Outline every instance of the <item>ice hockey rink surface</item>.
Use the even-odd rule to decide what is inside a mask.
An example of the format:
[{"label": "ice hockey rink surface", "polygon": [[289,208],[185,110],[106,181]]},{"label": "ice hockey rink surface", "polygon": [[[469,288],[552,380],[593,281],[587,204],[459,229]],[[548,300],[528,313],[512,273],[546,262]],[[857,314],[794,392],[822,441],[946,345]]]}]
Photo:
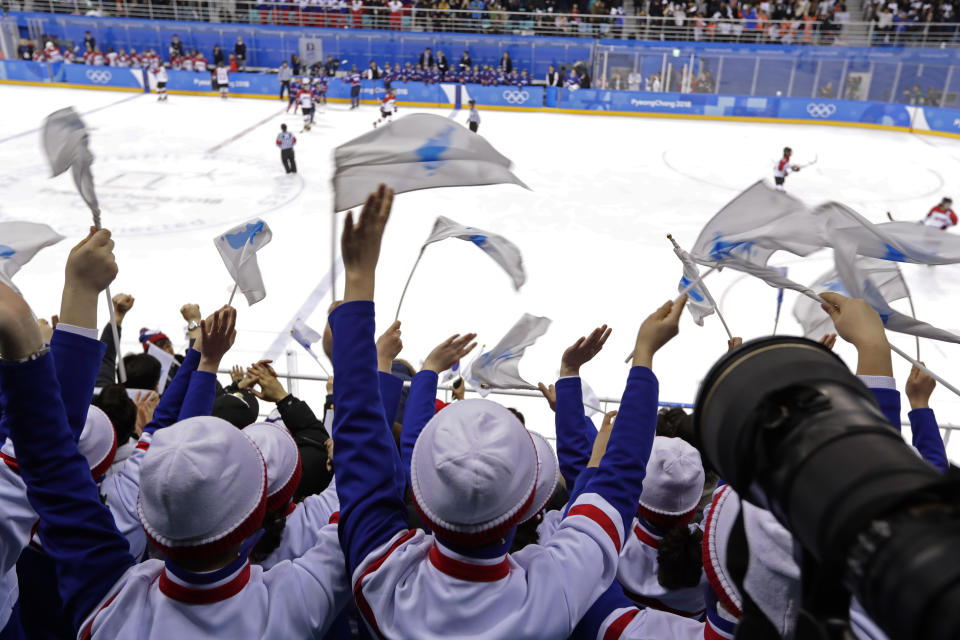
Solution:
[{"label": "ice hockey rink surface", "polygon": [[[619,397],[628,371],[623,361],[643,317],[676,293],[681,268],[665,236],[669,233],[689,248],[704,223],[733,196],[758,179],[769,178],[783,146],[792,146],[797,163],[818,162],[788,179],[788,191],[810,203],[838,199],[874,221],[919,219],[945,195],[959,196],[960,142],[946,138],[845,127],[483,111],[480,133],[515,163],[515,173],[531,187],[497,186],[431,190],[398,195],[387,233],[377,281],[378,331],[391,324],[405,279],[437,215],[504,235],[522,249],[528,278],[520,293],[495,264],[469,244],[452,241],[430,245],[412,282],[401,314],[404,348],[401,356],[418,366],[434,345],[454,333],[477,332],[479,342],[491,348],[524,312],[553,319],[549,332],[523,356],[520,372],[531,383],[554,381],[565,346],[605,322],[614,329],[604,351],[582,371],[584,378],[601,397]],[[267,350],[330,268],[332,148],[371,129],[377,108],[331,104],[321,111],[311,132],[302,132],[302,118],[283,112],[287,102],[175,95],[158,104],[155,95],[0,85],[0,219],[44,222],[68,238],[41,253],[14,278],[39,316],[58,311],[66,255],[90,226],[90,215],[67,174],[52,179],[40,146],[39,127],[48,112],[74,105],[91,129],[94,170],[104,225],[114,232],[120,273],[111,291],[134,294],[137,302],[124,323],[123,351],[137,351],[140,327],[161,328],[179,349],[186,343],[180,305],[196,301],[206,313],[227,302],[233,284],[212,242],[217,234],[244,220],[261,216],[273,231],[273,241],[257,255],[267,289],[267,299],[251,308],[238,296],[238,340],[225,363],[250,364]],[[701,329],[685,315],[679,336],[654,358],[662,401],[692,402],[701,377],[726,348],[726,334],[714,316]],[[772,332],[778,291],[729,269],[706,279],[734,334],[748,339]],[[902,267],[914,297],[918,318],[960,333],[960,265],[930,267],[907,264]],[[960,387],[960,346],[922,340],[921,357],[930,368]],[[804,259],[780,252],[770,263],[787,267],[791,278],[807,284],[832,267],[832,252],[825,250]],[[553,436],[552,416],[543,400],[511,397],[507,403],[525,412],[528,428]],[[298,175],[284,175],[274,140],[283,122],[296,134]],[[960,398],[939,387],[930,401],[941,423],[960,424]],[[787,291],[777,333],[800,333],[791,313],[797,294]],[[323,383],[300,383],[295,391],[316,405],[322,401]],[[300,373],[321,374],[320,368],[293,342]],[[901,391],[910,366],[895,356],[894,369]],[[892,342],[912,354],[914,338],[890,333]],[[306,322],[322,330],[326,300]],[[855,367],[855,350],[844,342],[836,351]],[[959,434],[947,446],[953,462],[960,462]],[[465,123],[466,112],[435,111]],[[399,115],[425,110],[399,104]],[[902,396],[904,420],[910,406]],[[907,312],[906,300],[893,304]]]}]

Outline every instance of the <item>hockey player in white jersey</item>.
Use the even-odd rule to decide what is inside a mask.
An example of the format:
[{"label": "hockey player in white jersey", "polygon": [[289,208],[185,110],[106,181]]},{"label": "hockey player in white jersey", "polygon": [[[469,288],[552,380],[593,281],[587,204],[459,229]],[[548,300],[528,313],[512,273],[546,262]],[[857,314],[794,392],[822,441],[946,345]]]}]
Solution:
[{"label": "hockey player in white jersey", "polygon": [[381,114],[379,119],[373,123],[374,129],[382,123],[387,123],[391,121],[392,116],[396,114],[397,109],[396,100],[396,95],[393,90],[389,90],[381,100],[380,109]]},{"label": "hockey player in white jersey", "polygon": [[227,100],[229,88],[229,80],[228,69],[223,65],[217,67],[216,72],[216,78],[220,93],[220,97]]},{"label": "hockey player in white jersey", "polygon": [[302,111],[304,122],[304,130],[309,131],[313,122],[314,112],[314,97],[308,85],[302,85],[297,96],[297,99]]},{"label": "hockey player in white jersey", "polygon": [[775,184],[778,191],[785,191],[784,187],[785,179],[790,172],[797,172],[802,168],[798,165],[791,163],[792,149],[788,147],[783,148],[783,156],[775,166],[774,175]]},{"label": "hockey player in white jersey", "polygon": [[156,83],[156,90],[158,94],[158,101],[167,101],[167,94],[166,85],[168,81],[168,75],[166,69],[162,64],[152,69],[152,73],[155,75]]}]

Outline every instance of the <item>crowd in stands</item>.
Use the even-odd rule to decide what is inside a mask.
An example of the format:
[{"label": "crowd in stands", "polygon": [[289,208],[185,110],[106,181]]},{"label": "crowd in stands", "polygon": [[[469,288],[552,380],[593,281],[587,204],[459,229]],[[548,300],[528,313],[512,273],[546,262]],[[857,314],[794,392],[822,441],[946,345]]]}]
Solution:
[{"label": "crowd in stands", "polygon": [[[540,388],[555,414],[556,450],[524,424],[524,416],[487,399],[464,399],[464,384],[449,405],[437,400],[439,375],[472,353],[476,333],[439,340],[418,371],[404,359],[400,322],[375,337],[374,275],[394,193],[384,187],[371,194],[358,217],[347,216],[341,242],[346,284],[343,301],[331,306],[321,344],[334,365],[325,406],[312,407],[285,390],[268,360],[235,368],[226,388],[216,378],[242,325],[243,314],[226,305],[204,318],[196,303],[181,307],[190,345],[180,354],[163,331],[141,329],[142,353],[124,355],[126,383],[115,381],[117,346],[108,325],[98,336],[98,298],[119,272],[109,231],[92,231],[67,258],[63,298],[57,322],[38,322],[20,294],[0,282],[0,431],[6,440],[0,465],[0,499],[6,516],[0,524],[0,627],[15,637],[76,638],[352,638],[357,624],[388,639],[467,637],[512,640],[733,638],[746,593],[756,600],[781,637],[790,637],[799,608],[800,576],[792,535],[768,511],[743,503],[717,476],[690,439],[690,416],[677,408],[659,412],[654,356],[677,335],[686,297],[660,305],[639,325],[620,409],[605,415],[600,431],[586,415],[580,373],[602,350],[611,331],[605,324],[575,340],[561,355],[558,381]],[[881,319],[865,301],[824,293],[837,333],[858,348],[860,379],[871,388],[885,419],[899,430],[900,395],[893,383],[890,351]],[[914,446],[935,469],[947,472],[946,452],[928,401],[936,383],[915,368],[906,386]],[[728,557],[743,534],[752,567],[777,567],[753,587]],[[113,298],[121,331],[135,310],[133,296],[121,294]],[[166,377],[151,348],[176,357]],[[838,336],[830,334],[821,341],[829,349]],[[702,364],[685,358],[691,373]]]}]

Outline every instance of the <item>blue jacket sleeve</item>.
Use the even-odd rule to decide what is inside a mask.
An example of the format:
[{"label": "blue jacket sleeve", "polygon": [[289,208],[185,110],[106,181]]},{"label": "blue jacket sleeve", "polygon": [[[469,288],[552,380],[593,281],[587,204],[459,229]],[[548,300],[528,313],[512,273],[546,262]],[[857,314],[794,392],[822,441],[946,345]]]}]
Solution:
[{"label": "blue jacket sleeve", "polygon": [[382,372],[378,372],[379,386],[383,405],[384,415],[387,423],[391,428],[395,422],[401,399],[403,387],[403,381],[398,377],[388,373]]},{"label": "blue jacket sleeve", "polygon": [[154,412],[152,421],[144,427],[144,431],[152,433],[158,429],[169,426],[177,421],[188,389],[190,379],[199,364],[201,353],[191,348],[187,353],[173,380],[169,383]]},{"label": "blue jacket sleeve", "polygon": [[556,444],[560,471],[568,488],[575,486],[578,476],[588,463],[592,452],[593,442],[596,436],[596,430],[583,412],[582,385],[579,377],[560,378],[556,384],[556,401],[555,422],[557,439]]},{"label": "blue jacket sleeve", "polygon": [[93,395],[100,366],[107,345],[96,339],[88,338],[68,331],[54,330],[50,343],[51,353],[54,359],[57,379],[61,389],[61,397],[66,413],[69,426],[75,441],[79,441]]},{"label": "blue jacket sleeve", "polygon": [[578,476],[576,482],[573,487],[569,492],[568,497],[568,501],[564,509],[564,517],[571,506],[584,491],[589,482],[595,475],[597,471],[597,467],[587,467]]},{"label": "blue jacket sleeve", "polygon": [[414,446],[422,430],[433,416],[436,410],[436,397],[438,381],[438,374],[433,371],[421,371],[413,377],[406,403],[401,434],[401,456],[403,468],[405,475],[406,486],[410,486],[410,468]]},{"label": "blue jacket sleeve", "polygon": [[618,581],[614,580],[610,587],[597,599],[577,625],[569,640],[596,640],[599,636],[600,629],[604,622],[611,613],[621,608],[635,608],[635,604],[626,597],[622,588]]},{"label": "blue jacket sleeve", "polygon": [[178,414],[178,421],[197,416],[207,416],[211,415],[216,394],[216,374],[209,372],[194,371],[190,376],[188,387]]},{"label": "blue jacket sleeve", "polygon": [[631,369],[613,430],[606,451],[594,477],[586,485],[583,493],[597,493],[620,513],[624,527],[628,527],[636,511],[647,464],[651,453],[657,422],[658,381],[652,371],[646,367],[636,366]]},{"label": "blue jacket sleeve", "polygon": [[39,535],[45,551],[56,564],[58,587],[65,611],[76,629],[135,561],[128,551],[128,543],[117,530],[111,512],[102,504],[86,460],[79,452],[69,429],[52,356],[48,355],[27,363],[0,363],[0,386],[3,390],[3,412],[7,415],[17,452],[20,473],[27,486],[27,497],[39,517]]},{"label": "blue jacket sleeve", "polygon": [[911,410],[908,415],[911,427],[913,444],[925,459],[940,471],[945,473],[949,467],[945,448],[933,410],[928,408]]},{"label": "blue jacket sleeve", "polygon": [[901,430],[901,422],[900,418],[901,400],[899,391],[894,389],[880,388],[870,388],[873,394],[884,415],[887,419],[899,433]]},{"label": "blue jacket sleeve", "polygon": [[346,557],[348,571],[351,575],[356,567],[373,550],[407,527],[407,517],[402,486],[396,479],[403,476],[400,457],[392,433],[385,420],[379,390],[374,332],[375,328],[374,305],[372,301],[354,301],[339,305],[328,318],[333,336],[333,363],[336,374],[334,385],[334,415],[332,433],[336,453],[334,470],[340,502],[339,538]]}]

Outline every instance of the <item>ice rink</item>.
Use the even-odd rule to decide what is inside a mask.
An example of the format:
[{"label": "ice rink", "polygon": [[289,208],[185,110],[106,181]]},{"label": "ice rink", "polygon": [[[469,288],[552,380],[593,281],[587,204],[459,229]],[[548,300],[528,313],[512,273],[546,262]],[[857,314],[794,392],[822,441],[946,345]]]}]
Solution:
[{"label": "ice rink", "polygon": [[[515,171],[532,189],[505,186],[431,190],[397,196],[376,285],[380,330],[390,324],[407,275],[438,214],[506,236],[522,249],[529,280],[519,294],[495,264],[469,244],[451,241],[430,246],[412,283],[402,312],[404,356],[417,367],[433,345],[453,333],[478,332],[480,342],[492,347],[524,312],[553,318],[549,332],[524,356],[520,372],[530,383],[555,380],[563,348],[599,324],[606,323],[615,329],[606,348],[582,373],[600,397],[620,395],[628,368],[623,363],[641,319],[676,292],[681,269],[665,236],[668,232],[689,248],[702,226],[726,201],[758,179],[769,178],[783,145],[793,146],[796,162],[819,161],[787,181],[790,192],[813,204],[828,199],[843,201],[871,220],[918,219],[945,195],[959,195],[960,143],[950,139],[855,128],[483,111],[480,133],[515,163]],[[73,104],[93,130],[94,170],[105,226],[114,231],[120,273],[111,290],[135,295],[136,305],[125,321],[124,351],[140,350],[135,337],[141,327],[162,328],[179,348],[186,343],[180,305],[197,301],[205,313],[226,302],[233,284],[211,240],[220,232],[244,220],[262,216],[273,230],[273,242],[257,254],[268,292],[266,299],[250,309],[239,297],[238,341],[228,361],[247,364],[261,356],[330,268],[331,149],[370,129],[377,112],[371,105],[352,112],[344,104],[328,105],[311,132],[302,132],[301,117],[283,113],[286,102],[177,96],[159,104],[153,95],[0,85],[0,219],[47,222],[69,239],[42,252],[14,278],[40,316],[58,311],[65,257],[91,222],[68,174],[52,180],[40,148],[39,127],[46,114]],[[655,359],[662,400],[692,403],[700,378],[726,347],[726,336],[715,316],[700,329],[686,315],[679,335]],[[740,273],[725,271],[706,280],[734,333],[746,339],[769,334],[773,328],[777,291]],[[903,266],[921,320],[959,332],[960,266]],[[960,384],[960,346],[923,340],[922,360],[943,376]],[[788,266],[790,278],[808,284],[832,266],[831,251],[805,258],[779,253],[770,263]],[[299,175],[284,175],[274,140],[283,121],[296,133]],[[543,400],[515,399],[531,428],[553,435],[552,418]],[[960,424],[960,399],[939,388],[930,402],[942,423]],[[791,313],[796,294],[787,292],[778,333],[799,333]],[[293,342],[300,373],[321,371]],[[300,383],[300,395],[319,404],[322,385]],[[901,389],[910,368],[896,356],[893,364]],[[325,300],[307,322],[319,330],[324,326]],[[912,337],[891,334],[892,341],[912,353]],[[837,352],[855,366],[855,351],[843,343]],[[959,435],[949,444],[952,460],[960,461]]]}]

